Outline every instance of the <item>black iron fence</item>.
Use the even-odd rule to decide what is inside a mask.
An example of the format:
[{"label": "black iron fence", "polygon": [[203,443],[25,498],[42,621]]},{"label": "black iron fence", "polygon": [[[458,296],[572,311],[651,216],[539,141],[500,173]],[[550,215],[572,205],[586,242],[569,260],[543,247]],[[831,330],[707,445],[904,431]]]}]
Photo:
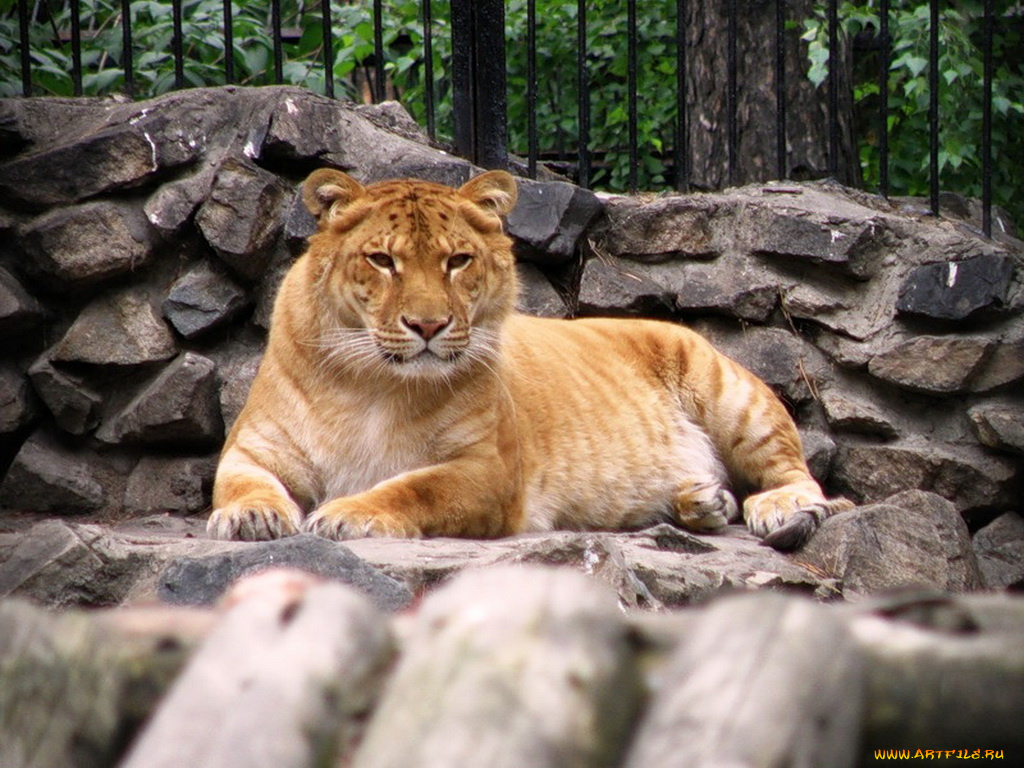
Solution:
[{"label": "black iron fence", "polygon": [[[52,92],[55,74],[42,49],[53,46],[63,53],[72,95],[114,87],[131,97],[201,84],[191,65],[198,46],[211,45],[221,53],[204,64],[202,84],[303,82],[327,94],[374,101],[400,96],[434,135],[450,136],[457,151],[487,168],[507,165],[511,150],[534,176],[540,163],[555,162],[584,186],[610,181],[609,157],[619,164],[618,186],[633,190],[654,183],[683,190],[796,177],[831,176],[852,184],[860,181],[865,152],[871,152],[871,185],[884,195],[890,194],[890,136],[894,122],[906,118],[908,95],[889,92],[895,60],[915,74],[916,101],[927,100],[926,144],[915,159],[927,173],[926,196],[932,213],[939,213],[942,168],[967,161],[977,167],[985,235],[992,233],[994,116],[1018,121],[1023,97],[993,99],[996,69],[1012,80],[1020,74],[1020,62],[995,61],[994,26],[1021,18],[1020,4],[989,0],[911,2],[928,40],[912,52],[895,46],[889,23],[909,3],[881,0],[839,4],[839,0],[761,0],[755,3],[721,0],[713,10],[682,0],[615,3],[618,16],[608,23],[610,3],[548,2],[533,0],[423,0],[419,2],[270,0],[246,5],[216,0],[93,0],[0,0],[0,61],[9,94],[18,85],[23,96]],[[961,121],[965,115],[940,115],[940,92],[958,77],[974,81],[981,124],[970,157],[943,155],[941,121]],[[974,29],[969,42],[978,47],[980,64],[947,62],[941,15],[952,12]],[[151,37],[142,51],[133,23],[141,6],[160,23],[166,51],[154,51]],[[652,84],[668,93],[671,102],[661,115],[646,114]],[[876,77],[855,82],[850,63],[855,54],[875,68]],[[140,75],[159,60],[169,70],[140,89]],[[562,111],[561,118],[541,124],[540,109],[553,99]],[[257,27],[265,31],[263,47],[253,47],[247,34]],[[553,51],[574,47],[571,68]],[[100,58],[89,45],[104,35],[106,50]],[[1001,141],[1014,142],[1012,125],[1000,131]],[[611,63],[597,78],[594,71],[605,54]],[[96,5],[105,1],[109,14],[99,23]],[[389,22],[398,10],[406,16],[402,26]],[[856,86],[862,91],[855,110],[850,93]],[[621,128],[611,140],[606,129],[612,121]],[[254,26],[251,4],[263,9]],[[602,93],[614,86],[613,105]],[[1005,59],[1012,39],[997,52]]]}]

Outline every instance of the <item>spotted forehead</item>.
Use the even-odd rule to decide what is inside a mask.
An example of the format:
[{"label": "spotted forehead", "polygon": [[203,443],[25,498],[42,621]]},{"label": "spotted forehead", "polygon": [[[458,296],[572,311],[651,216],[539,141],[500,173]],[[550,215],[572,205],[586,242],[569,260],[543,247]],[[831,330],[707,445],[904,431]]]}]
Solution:
[{"label": "spotted forehead", "polygon": [[453,189],[434,184],[402,182],[382,185],[371,188],[373,203],[376,210],[373,219],[379,229],[371,239],[399,237],[404,240],[408,239],[419,245],[431,242],[445,250],[456,249],[468,243],[468,226],[459,214],[459,202]]}]

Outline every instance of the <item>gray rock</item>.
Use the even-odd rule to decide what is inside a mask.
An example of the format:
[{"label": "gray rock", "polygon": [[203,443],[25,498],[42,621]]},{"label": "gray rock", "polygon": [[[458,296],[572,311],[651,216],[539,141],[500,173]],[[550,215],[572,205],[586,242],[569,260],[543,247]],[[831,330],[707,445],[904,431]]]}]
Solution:
[{"label": "gray rock", "polygon": [[1007,255],[991,253],[964,260],[924,265],[913,270],[901,286],[897,308],[901,313],[943,320],[963,320],[987,311],[996,312],[1006,308],[1014,275],[1014,261]]},{"label": "gray rock", "polygon": [[517,264],[517,272],[520,290],[517,302],[517,310],[531,315],[543,317],[565,317],[568,311],[564,301],[548,279],[534,264],[522,262]]},{"label": "gray rock", "polygon": [[721,351],[747,368],[764,381],[779,395],[792,404],[796,404],[811,400],[818,382],[826,376],[827,364],[823,355],[813,346],[795,334],[780,328],[764,327],[752,327],[737,331],[734,327],[716,323],[695,323],[693,328],[706,336]]},{"label": "gray rock", "polygon": [[222,354],[215,354],[213,358],[217,364],[221,382],[220,391],[220,405],[226,431],[231,428],[245,404],[251,385],[257,373],[263,354],[264,344],[251,341],[245,342],[240,341]]},{"label": "gray rock", "polygon": [[1000,337],[979,369],[970,381],[970,390],[976,392],[985,392],[1021,381],[1024,377],[1024,323],[1017,322],[1010,326],[1008,330]]},{"label": "gray rock", "polygon": [[793,211],[781,210],[762,205],[755,205],[743,210],[736,225],[743,243],[750,252],[762,256],[804,260],[836,268],[840,273],[859,280],[867,280],[877,273],[883,257],[887,251],[888,227],[884,219],[879,217],[857,220],[814,214],[801,215]]},{"label": "gray rock", "polygon": [[97,438],[108,443],[135,443],[213,448],[223,439],[224,431],[217,393],[217,374],[215,362],[193,352],[185,352],[168,366],[136,395],[122,410],[106,421],[96,434]]},{"label": "gray rock", "polygon": [[1007,512],[976,532],[972,540],[974,551],[986,586],[992,589],[1001,589],[1005,588],[1018,589],[1024,586],[1024,517],[1014,512]]},{"label": "gray rock", "polygon": [[716,243],[710,219],[719,212],[713,198],[698,196],[668,196],[648,200],[644,199],[615,197],[606,201],[606,216],[593,233],[596,249],[599,253],[638,261],[655,262],[678,258],[711,258],[719,254],[721,246]]},{"label": "gray rock", "polygon": [[102,477],[91,455],[87,452],[67,450],[41,432],[36,432],[22,445],[0,486],[0,508],[59,514],[76,514],[96,511],[104,505],[105,495]]},{"label": "gray rock", "polygon": [[163,601],[175,604],[201,605],[213,603],[228,586],[243,575],[274,567],[291,567],[348,584],[366,595],[381,610],[394,611],[405,607],[412,599],[412,594],[403,584],[385,575],[356,555],[344,545],[315,536],[304,534],[279,540],[246,545],[230,552],[202,557],[188,557],[172,560],[163,571],[159,579],[158,594]]},{"label": "gray rock", "polygon": [[282,225],[282,206],[285,200],[290,198],[290,191],[282,181],[272,174],[246,162],[228,159],[220,167],[209,196],[196,214],[196,223],[205,238],[221,259],[237,273],[249,280],[258,279],[269,262],[271,247]]},{"label": "gray rock", "polygon": [[141,211],[134,205],[104,201],[97,201],[74,206],[57,208],[32,220],[21,231],[21,241],[27,258],[26,269],[36,272],[51,288],[79,290],[124,275],[137,269],[150,258],[152,246],[147,230],[147,223]]},{"label": "gray rock", "polygon": [[33,422],[35,415],[35,408],[30,395],[31,390],[25,376],[15,369],[5,365],[0,367],[0,437],[21,431]]},{"label": "gray rock", "polygon": [[518,241],[516,251],[520,258],[542,264],[554,265],[565,264],[577,255],[577,242],[590,224],[602,209],[602,203],[594,193],[564,182],[541,182],[518,180],[518,203],[507,219],[507,232]]},{"label": "gray rock", "polygon": [[199,206],[208,196],[215,177],[214,168],[205,167],[194,174],[162,185],[145,201],[144,210],[147,219],[151,225],[165,236],[170,236],[180,231],[191,218]]},{"label": "gray rock", "polygon": [[102,295],[84,308],[53,351],[52,360],[58,362],[124,366],[139,365],[169,360],[178,353],[172,332],[158,316],[144,292],[127,288],[111,294]]},{"label": "gray rock", "polygon": [[1015,499],[1014,484],[1022,471],[1016,463],[1004,457],[991,455],[969,446],[952,446],[916,438],[907,438],[883,445],[841,440],[831,479],[837,491],[859,502],[877,502],[902,491],[918,489],[933,492],[951,501],[962,514],[995,508],[1005,508]]},{"label": "gray rock", "polygon": [[208,511],[217,461],[216,454],[197,457],[184,457],[146,456],[142,457],[129,477],[125,494],[124,509],[127,514],[140,517],[161,513],[188,515]]},{"label": "gray rock", "polygon": [[967,392],[972,377],[980,368],[993,343],[990,338],[919,336],[902,342],[888,350],[875,355],[868,364],[868,371],[875,377],[915,391],[942,393]]},{"label": "gray rock", "polygon": [[888,439],[898,437],[899,431],[892,415],[887,413],[881,405],[837,387],[825,387],[820,392],[820,399],[824,409],[827,421],[832,428],[840,431],[875,435]]},{"label": "gray rock", "polygon": [[95,428],[100,421],[100,411],[103,401],[101,395],[92,389],[80,375],[57,369],[50,361],[49,355],[45,354],[33,364],[28,373],[35,391],[50,412],[61,429],[73,435],[83,435]]},{"label": "gray rock", "polygon": [[680,265],[675,268],[679,273],[679,289],[675,294],[674,305],[679,312],[689,315],[696,314],[720,314],[756,323],[763,323],[768,320],[778,303],[781,286],[779,279],[747,263],[740,263],[723,257],[723,263],[695,263]]},{"label": "gray rock", "polygon": [[824,521],[815,535],[800,553],[800,560],[822,569],[840,580],[844,596],[851,598],[908,586],[923,586],[955,592],[971,591],[982,588],[981,573],[977,564],[967,527],[953,504],[932,493],[911,491],[891,497],[880,503],[859,508],[835,516]]},{"label": "gray rock", "polygon": [[1015,402],[991,402],[978,404],[968,408],[968,414],[976,435],[982,444],[992,448],[1024,454],[1024,406]]},{"label": "gray rock", "polygon": [[0,332],[7,343],[20,346],[28,338],[34,338],[34,332],[44,322],[45,312],[41,304],[27,292],[20,282],[7,270],[0,266]]},{"label": "gray rock", "polygon": [[206,262],[194,266],[173,284],[163,304],[163,314],[179,333],[187,339],[192,339],[229,322],[240,314],[250,302],[245,291],[228,277]]},{"label": "gray rock", "polygon": [[[181,164],[195,158],[198,148],[187,141],[171,142],[156,134],[151,124],[119,125],[105,128],[94,134],[17,158],[3,165],[0,171],[0,197],[19,200],[37,207],[65,206],[100,194],[140,185],[159,170]],[[163,115],[159,119],[166,125],[169,116]]]},{"label": "gray rock", "polygon": [[587,261],[584,266],[578,292],[578,309],[583,314],[618,314],[665,315],[673,308],[674,294],[671,289],[647,276],[643,265],[598,256]]}]

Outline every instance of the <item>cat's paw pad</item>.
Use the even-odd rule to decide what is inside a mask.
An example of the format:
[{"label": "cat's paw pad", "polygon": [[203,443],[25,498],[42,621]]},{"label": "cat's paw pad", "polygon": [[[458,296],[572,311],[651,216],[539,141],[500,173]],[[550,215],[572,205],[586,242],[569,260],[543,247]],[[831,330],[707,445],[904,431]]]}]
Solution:
[{"label": "cat's paw pad", "polygon": [[417,538],[422,537],[422,531],[405,516],[389,512],[364,510],[355,505],[339,501],[328,503],[318,508],[307,520],[303,530],[323,537],[338,540],[372,537]]},{"label": "cat's paw pad", "polygon": [[284,509],[270,502],[247,501],[243,500],[214,509],[207,521],[207,534],[212,538],[227,540],[257,541],[277,539],[297,534],[301,527],[301,514],[297,508]]},{"label": "cat's paw pad", "polygon": [[674,505],[678,522],[687,529],[698,531],[712,530],[724,527],[730,522],[738,519],[739,509],[735,496],[718,482],[705,482],[685,484],[677,494]]},{"label": "cat's paw pad", "polygon": [[826,499],[815,482],[796,483],[765,491],[748,497],[744,503],[744,517],[751,532],[764,539],[766,544],[781,550],[797,549],[806,542],[824,519],[853,507],[853,503],[845,499]]}]

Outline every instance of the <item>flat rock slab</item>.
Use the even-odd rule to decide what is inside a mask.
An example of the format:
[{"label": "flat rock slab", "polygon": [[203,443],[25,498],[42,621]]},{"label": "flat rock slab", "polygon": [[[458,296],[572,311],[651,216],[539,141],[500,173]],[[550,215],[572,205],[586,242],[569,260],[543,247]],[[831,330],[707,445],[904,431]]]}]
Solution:
[{"label": "flat rock slab", "polygon": [[[622,609],[657,611],[697,603],[723,591],[769,589],[792,591],[827,599],[843,595],[854,597],[907,585],[932,584],[959,592],[979,589],[982,583],[967,531],[951,505],[934,494],[916,492],[897,495],[882,504],[859,508],[828,521],[803,551],[785,555],[766,546],[739,525],[712,535],[696,536],[667,524],[635,532],[560,532],[529,534],[488,541],[462,539],[358,539],[339,543],[307,534],[269,543],[225,542],[206,538],[204,519],[157,515],[114,527],[52,519],[0,534],[0,596],[18,595],[48,606],[111,605],[157,599],[176,604],[211,604],[240,576],[273,567],[290,567],[349,584],[364,592],[383,611],[397,610],[466,569],[503,565],[535,564],[565,566],[600,580],[616,591]],[[866,527],[878,532],[876,536],[852,535]],[[936,545],[936,526],[949,528]]]}]

